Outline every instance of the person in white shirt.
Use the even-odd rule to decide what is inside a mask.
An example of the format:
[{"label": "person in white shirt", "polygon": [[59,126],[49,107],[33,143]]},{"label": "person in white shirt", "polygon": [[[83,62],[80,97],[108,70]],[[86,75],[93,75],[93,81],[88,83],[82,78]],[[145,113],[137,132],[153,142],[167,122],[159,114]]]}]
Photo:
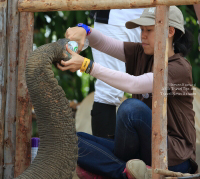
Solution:
[{"label": "person in white shirt", "polygon": [[[124,92],[109,85],[102,81],[98,79],[95,84],[95,88],[93,108],[91,112],[92,122],[91,120],[92,131],[93,135],[100,137],[108,138],[113,136],[115,132],[116,120],[116,106],[118,106],[124,94]],[[125,23],[129,20],[136,18],[139,18],[142,13],[144,9],[140,8],[141,9],[119,9],[105,10],[91,11],[90,16],[94,16],[94,29],[96,29],[105,35],[122,41],[131,42],[140,42],[140,28],[136,28],[131,30],[129,30],[125,27]],[[125,66],[124,62],[120,61],[113,57],[97,50],[94,48],[92,48],[92,52],[94,61],[100,64],[105,67],[118,71],[125,72]]]}]

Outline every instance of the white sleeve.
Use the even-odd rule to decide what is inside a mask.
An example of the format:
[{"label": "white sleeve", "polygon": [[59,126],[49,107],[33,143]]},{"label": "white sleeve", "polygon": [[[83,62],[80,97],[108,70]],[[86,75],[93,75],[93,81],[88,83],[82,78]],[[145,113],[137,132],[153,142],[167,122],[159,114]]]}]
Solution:
[{"label": "white sleeve", "polygon": [[115,87],[116,88],[125,92],[133,94],[137,94],[152,93],[153,87],[153,74],[152,72],[146,73],[142,75],[138,76],[134,76],[127,73],[122,72],[114,70],[104,67],[97,63],[94,63],[93,69],[92,70],[90,74],[91,75],[94,77],[103,81],[111,86]]}]

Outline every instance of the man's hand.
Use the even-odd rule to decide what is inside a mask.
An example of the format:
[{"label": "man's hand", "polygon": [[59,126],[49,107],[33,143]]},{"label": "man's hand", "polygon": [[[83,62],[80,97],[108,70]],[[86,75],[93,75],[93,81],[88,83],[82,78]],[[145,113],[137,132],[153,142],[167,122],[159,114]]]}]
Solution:
[{"label": "man's hand", "polygon": [[84,45],[84,44],[86,37],[87,33],[86,35],[86,30],[84,28],[80,27],[72,27],[74,28],[69,28],[66,30],[65,37],[69,39],[71,40],[69,41],[76,41],[78,44],[78,53],[80,53]]},{"label": "man's hand", "polygon": [[64,66],[62,66],[57,63],[57,67],[62,71],[71,70],[69,71],[74,72],[80,69],[84,60],[84,57],[81,56],[71,50],[71,48],[70,50],[66,44],[66,50],[71,54],[72,58],[68,61],[63,61],[62,59],[61,64]]}]

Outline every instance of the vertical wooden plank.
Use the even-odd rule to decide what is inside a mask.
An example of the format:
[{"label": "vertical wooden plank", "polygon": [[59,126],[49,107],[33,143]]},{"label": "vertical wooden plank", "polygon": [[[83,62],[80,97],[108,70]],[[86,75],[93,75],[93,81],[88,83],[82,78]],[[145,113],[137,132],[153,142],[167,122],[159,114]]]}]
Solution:
[{"label": "vertical wooden plank", "polygon": [[18,76],[17,99],[16,125],[16,144],[15,167],[15,177],[18,177],[23,171],[27,169],[30,164],[31,160],[31,145],[32,125],[32,108],[29,95],[28,96],[28,91],[26,83],[25,74],[25,72],[26,62],[29,55],[32,51],[33,45],[33,41],[34,19],[34,13],[25,12],[21,12],[23,13],[20,13],[20,24],[19,55]]},{"label": "vertical wooden plank", "polygon": [[18,0],[8,0],[7,26],[7,92],[6,99],[5,120],[4,145],[4,167],[5,165],[4,174],[4,179],[13,179],[14,177],[15,150],[16,130],[15,126],[16,116],[16,95],[17,77],[18,55],[19,32],[19,13],[17,7]]},{"label": "vertical wooden plank", "polygon": [[[153,90],[152,113],[152,165],[153,169],[157,168],[164,169],[168,168],[167,145],[167,95],[162,94],[167,92],[168,66],[168,22],[169,6],[157,6],[156,11],[156,15],[155,36],[154,59],[154,77]],[[152,177],[154,179],[164,178],[164,177],[154,173],[153,172]]]},{"label": "vertical wooden plank", "polygon": [[3,171],[4,159],[3,149],[4,145],[3,146],[4,136],[4,125],[5,107],[6,85],[6,26],[7,8],[7,0],[0,0],[0,45],[1,43],[0,50],[0,179],[2,179],[3,175]]}]

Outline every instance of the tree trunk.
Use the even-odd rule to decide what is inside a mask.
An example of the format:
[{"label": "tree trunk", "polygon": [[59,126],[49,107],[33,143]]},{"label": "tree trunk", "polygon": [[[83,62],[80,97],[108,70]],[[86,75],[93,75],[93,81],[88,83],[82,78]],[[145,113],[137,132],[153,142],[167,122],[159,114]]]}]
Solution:
[{"label": "tree trunk", "polygon": [[34,0],[29,1],[25,0],[19,0],[19,11],[35,12],[54,11],[60,11],[81,10],[96,10],[117,9],[128,9],[132,8],[151,7],[158,5],[166,5],[168,6],[173,5],[187,5],[196,4],[200,3],[200,0],[66,0],[40,0],[42,1]]},{"label": "tree trunk", "polygon": [[[169,6],[157,6],[156,11],[156,17],[155,34],[157,34],[155,37],[154,60],[154,70],[153,68],[154,74],[153,90],[152,113],[152,168],[155,169],[155,168],[166,169],[168,168],[167,145],[167,97],[166,93],[167,91],[168,65],[168,26]],[[152,171],[152,178],[157,179],[164,178],[164,176],[160,176]]]},{"label": "tree trunk", "polygon": [[6,93],[6,26],[7,8],[7,0],[0,0],[0,42],[1,46],[0,51],[0,179],[2,179],[3,175],[4,156],[3,152],[4,144],[4,123],[6,98],[5,99]]},{"label": "tree trunk", "polygon": [[26,62],[28,57],[32,51],[33,41],[34,19],[34,13],[25,12],[21,12],[23,13],[20,13],[20,30],[19,51],[19,55],[18,76],[17,99],[16,125],[16,144],[15,167],[15,177],[19,176],[22,172],[26,170],[30,164],[31,158],[31,146],[32,124],[32,106],[30,100],[26,83],[25,74]]},{"label": "tree trunk", "polygon": [[4,145],[4,167],[5,165],[4,174],[4,179],[9,179],[14,178],[14,172],[15,154],[15,150],[16,130],[15,126],[16,116],[16,98],[17,76],[18,57],[19,29],[19,13],[17,9],[17,4],[18,0],[8,0],[8,5],[7,26],[7,92],[6,99],[5,120]]}]

